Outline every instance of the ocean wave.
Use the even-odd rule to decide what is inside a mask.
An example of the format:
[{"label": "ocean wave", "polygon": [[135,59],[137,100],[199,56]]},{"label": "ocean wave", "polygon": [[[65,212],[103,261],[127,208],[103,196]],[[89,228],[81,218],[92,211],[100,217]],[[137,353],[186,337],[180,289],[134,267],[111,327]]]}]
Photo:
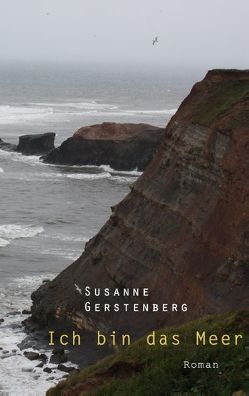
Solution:
[{"label": "ocean wave", "polygon": [[[42,279],[53,279],[56,274],[46,273],[40,273],[34,276],[27,276],[14,279],[9,283],[0,286],[0,317],[4,317],[4,322],[0,327],[0,335],[2,351],[0,351],[0,362],[1,384],[0,395],[12,395],[19,396],[23,395],[32,396],[40,396],[45,394],[48,389],[61,379],[65,373],[58,371],[55,366],[47,365],[53,369],[53,379],[51,379],[51,374],[43,372],[43,368],[37,368],[37,361],[30,362],[18,348],[18,344],[22,342],[26,336],[24,328],[20,325],[24,318],[21,312],[25,309],[29,309],[31,303],[30,294],[41,285]],[[52,353],[44,343],[39,350],[35,348],[35,344],[33,348],[26,348],[25,350],[41,353],[46,353],[49,359]],[[70,361],[65,365],[75,366]],[[8,355],[3,351],[9,351]],[[39,375],[39,380],[36,379]]]},{"label": "ocean wave", "polygon": [[89,180],[104,179],[112,177],[110,176],[112,175],[108,172],[102,172],[100,173],[81,173],[69,174],[65,174],[66,177],[72,179],[85,180]]},{"label": "ocean wave", "polygon": [[10,172],[4,175],[10,180],[14,180],[30,182],[48,182],[53,181],[62,182],[66,179],[77,180],[94,181],[106,179],[130,183],[134,182],[142,173],[135,171],[127,172],[129,171],[116,171],[108,166],[104,166],[102,167],[98,167],[96,173],[87,172],[85,173],[76,173],[60,172],[62,173],[54,172],[29,172],[25,173],[19,172]]},{"label": "ocean wave", "polygon": [[8,173],[8,179],[23,181],[32,182],[44,182],[52,180],[55,182],[56,181],[62,181],[66,179],[81,180],[91,181],[111,178],[112,176],[111,174],[107,172],[91,173],[52,173],[54,172],[48,173],[40,172],[34,173],[19,173],[15,172],[17,173]]},{"label": "ocean wave", "polygon": [[85,243],[89,241],[90,237],[79,237],[69,236],[61,234],[47,235],[49,234],[43,234],[43,237],[46,238],[58,240],[66,242],[80,242]]},{"label": "ocean wave", "polygon": [[137,180],[133,177],[122,176],[114,175],[116,176],[112,176],[111,180],[117,182],[124,184],[132,184]]},{"label": "ocean wave", "polygon": [[38,165],[43,165],[43,162],[40,161],[40,156],[32,155],[28,156],[17,152],[8,151],[0,149],[0,158],[7,159],[9,159],[15,162],[23,162],[29,165],[34,166]]},{"label": "ocean wave", "polygon": [[40,226],[25,225],[11,224],[7,224],[3,225],[0,225],[0,237],[2,240],[6,240],[8,241],[23,238],[31,238],[35,236],[44,232],[44,228]]},{"label": "ocean wave", "polygon": [[56,173],[50,172],[51,173],[37,172],[36,173],[30,172],[25,173],[15,172],[16,173],[11,172],[7,174],[8,178],[8,179],[15,180],[31,182],[37,182],[37,181],[41,182],[46,181],[52,179],[55,181],[56,180],[63,178],[64,175],[60,173]]},{"label": "ocean wave", "polygon": [[102,103],[91,100],[89,101],[79,102],[66,102],[62,103],[58,102],[33,102],[22,104],[12,104],[0,105],[0,124],[13,124],[20,123],[41,122],[70,121],[70,117],[88,115],[108,117],[130,117],[135,116],[139,117],[158,116],[169,116],[174,115],[177,109],[122,109],[118,104]]},{"label": "ocean wave", "polygon": [[[52,179],[58,181],[67,178],[67,179],[82,180],[89,180],[114,179],[119,179],[116,177],[120,176],[120,181],[125,182],[127,177],[127,182],[133,181],[143,173],[135,169],[131,171],[124,171],[116,170],[107,165],[102,165],[98,166],[92,165],[81,165],[83,166],[75,165],[65,165],[47,164],[40,161],[40,156],[26,156],[19,153],[6,151],[0,149],[0,158],[11,160],[15,162],[22,162],[32,167],[39,166],[36,172],[11,172],[5,173],[1,167],[0,172],[6,178],[16,180],[31,182],[45,182]],[[44,172],[41,167],[46,168],[44,167],[49,167],[48,172]],[[58,167],[60,170],[58,173]]]},{"label": "ocean wave", "polygon": [[[123,110],[119,109],[111,112],[110,111],[100,112],[102,111],[97,111],[95,115],[99,117],[101,116],[110,117],[138,117],[142,118],[155,117],[161,116],[170,117],[174,115],[178,109],[153,110],[138,110],[140,109],[132,110]],[[83,111],[80,115],[84,115]]]},{"label": "ocean wave", "polygon": [[5,247],[10,244],[9,241],[8,241],[4,239],[0,238],[0,248],[3,247]]},{"label": "ocean wave", "polygon": [[140,172],[136,169],[135,169],[131,171],[122,171],[116,170],[112,168],[108,165],[102,165],[98,168],[105,170],[104,171],[108,172],[112,174],[116,174],[132,176],[137,177],[141,176],[143,172]]},{"label": "ocean wave", "polygon": [[127,110],[127,113],[139,115],[174,115],[176,113],[177,109],[164,109],[162,110]]},{"label": "ocean wave", "polygon": [[34,121],[38,119],[45,118],[50,115],[54,112],[52,107],[40,108],[24,106],[23,106],[0,105],[0,124],[11,124],[20,123],[28,121]]},{"label": "ocean wave", "polygon": [[118,109],[118,105],[103,103],[99,103],[93,100],[89,100],[91,101],[79,102],[47,102],[49,103],[43,102],[32,102],[28,104],[28,105],[40,107],[46,107],[48,106],[54,108],[60,108],[65,109],[69,108],[79,110],[113,110]]}]

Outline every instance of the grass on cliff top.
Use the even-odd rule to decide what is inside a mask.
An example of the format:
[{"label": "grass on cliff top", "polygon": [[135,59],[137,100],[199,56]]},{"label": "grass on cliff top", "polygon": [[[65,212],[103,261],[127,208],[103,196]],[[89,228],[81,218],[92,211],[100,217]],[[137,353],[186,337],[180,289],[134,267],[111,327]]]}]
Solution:
[{"label": "grass on cliff top", "polygon": [[[204,97],[200,104],[196,108],[198,109],[194,112],[193,123],[198,124],[205,126],[209,126],[213,122],[215,118],[229,109],[233,105],[237,102],[241,100],[245,95],[249,94],[249,80],[232,80],[230,81],[225,81],[218,83],[211,88],[210,94]],[[238,125],[240,120],[237,120]]]},{"label": "grass on cliff top", "polygon": [[[180,346],[148,346],[144,338],[133,344],[121,352],[107,358],[60,383],[47,392],[47,396],[61,396],[65,395],[82,396],[125,396],[130,395],[134,396],[197,395],[227,396],[237,391],[249,392],[249,365],[248,350],[249,346],[247,335],[245,335],[242,342],[237,346],[196,346],[194,340],[196,331],[206,331],[208,335],[213,334],[246,334],[249,327],[249,313],[243,312],[240,313],[210,317],[189,323],[179,328],[173,328],[157,331],[156,335],[167,334],[169,338],[174,334],[180,334],[181,342]],[[194,362],[219,362],[219,369],[183,369],[183,360]]]}]

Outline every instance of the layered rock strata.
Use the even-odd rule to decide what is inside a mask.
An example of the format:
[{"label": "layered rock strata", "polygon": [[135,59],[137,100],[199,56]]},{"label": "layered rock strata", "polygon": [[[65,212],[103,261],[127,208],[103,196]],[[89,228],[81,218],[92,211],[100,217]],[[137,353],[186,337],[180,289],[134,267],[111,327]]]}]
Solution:
[{"label": "layered rock strata", "polygon": [[[32,319],[43,326],[54,323],[63,328],[68,324],[73,324],[81,329],[110,331],[114,329],[133,332],[138,335],[161,326],[175,324],[211,313],[248,308],[249,254],[249,71],[223,70],[214,70],[207,73],[203,81],[196,84],[169,123],[157,154],[144,173],[133,186],[130,193],[113,209],[110,218],[97,235],[89,241],[81,257],[52,281],[40,287],[33,295]],[[78,292],[88,286],[101,288],[148,287],[150,291],[146,301],[137,298],[128,302],[170,303],[188,304],[188,312],[120,313],[84,312],[84,303],[90,299]],[[117,302],[117,298],[108,297],[105,302],[112,303]],[[98,303],[100,298],[92,297],[90,303]],[[119,298],[119,304],[128,300]]]}]

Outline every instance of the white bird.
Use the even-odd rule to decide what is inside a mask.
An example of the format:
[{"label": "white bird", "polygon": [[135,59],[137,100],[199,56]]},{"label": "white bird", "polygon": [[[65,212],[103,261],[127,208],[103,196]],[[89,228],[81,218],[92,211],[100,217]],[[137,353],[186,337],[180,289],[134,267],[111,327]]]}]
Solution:
[{"label": "white bird", "polygon": [[82,295],[82,291],[80,287],[75,283],[76,284],[74,284],[77,292]]},{"label": "white bird", "polygon": [[153,46],[157,43],[159,43],[158,38],[158,36],[156,36],[153,40],[152,42]]}]

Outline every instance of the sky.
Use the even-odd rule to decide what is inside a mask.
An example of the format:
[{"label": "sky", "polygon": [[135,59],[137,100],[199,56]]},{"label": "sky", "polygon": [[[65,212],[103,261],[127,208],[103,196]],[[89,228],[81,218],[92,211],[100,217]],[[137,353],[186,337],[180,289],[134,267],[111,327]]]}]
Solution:
[{"label": "sky", "polygon": [[[1,21],[0,26],[0,57],[2,61],[89,63],[156,64],[175,66],[204,66],[209,68],[228,67],[249,68],[249,52],[248,48],[249,26],[248,20],[249,12],[249,0],[243,0],[7,0],[0,0]],[[153,46],[152,41],[155,36],[159,37],[159,42]]]}]

